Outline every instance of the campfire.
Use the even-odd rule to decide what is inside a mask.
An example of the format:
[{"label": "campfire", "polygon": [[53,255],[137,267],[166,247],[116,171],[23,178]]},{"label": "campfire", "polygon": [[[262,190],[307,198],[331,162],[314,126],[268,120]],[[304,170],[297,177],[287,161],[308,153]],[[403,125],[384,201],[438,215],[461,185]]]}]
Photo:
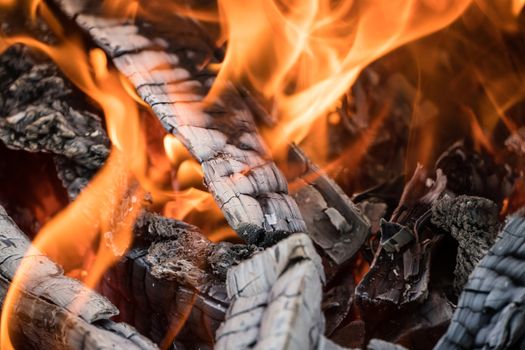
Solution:
[{"label": "campfire", "polygon": [[0,301],[0,349],[375,349],[511,349],[525,346],[525,64],[525,2],[521,0],[57,0],[0,0]]}]

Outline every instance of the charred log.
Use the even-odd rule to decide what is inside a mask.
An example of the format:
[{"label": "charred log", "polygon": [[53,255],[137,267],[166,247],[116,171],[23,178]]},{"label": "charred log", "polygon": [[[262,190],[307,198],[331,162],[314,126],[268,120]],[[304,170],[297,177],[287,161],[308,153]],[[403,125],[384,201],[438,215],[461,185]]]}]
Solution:
[{"label": "charred log", "polygon": [[198,341],[202,346],[212,346],[215,332],[223,318],[225,311],[229,304],[226,296],[225,283],[227,270],[252,254],[254,247],[226,243],[212,243],[203,236],[195,226],[149,213],[145,213],[139,219],[134,228],[136,239],[134,246],[117,265],[106,274],[101,287],[102,293],[110,298],[122,311],[120,318],[129,323],[158,343],[164,346],[171,343],[177,334],[176,340],[181,343]]},{"label": "charred log", "polygon": [[105,161],[109,153],[109,140],[97,115],[77,105],[73,89],[59,73],[55,65],[47,62],[39,63],[31,58],[26,48],[19,46],[8,49],[0,58],[0,77],[2,81],[0,88],[3,93],[0,99],[0,108],[2,112],[0,119],[0,139],[8,148],[34,152],[46,152],[54,155],[59,177],[63,182],[71,198],[75,198],[89,180]]},{"label": "charred log", "polygon": [[195,57],[195,47],[208,47],[203,51],[214,52],[204,40],[195,45],[195,38],[188,40],[188,33],[200,31],[197,25],[181,18],[173,19],[185,28],[191,27],[177,39],[167,41],[157,34],[145,23],[133,24],[120,19],[98,17],[93,14],[97,6],[90,1],[68,0],[56,0],[58,7],[90,35],[93,40],[107,52],[118,69],[129,79],[145,102],[149,104],[168,132],[174,133],[202,165],[206,184],[224,213],[227,220],[234,230],[249,243],[264,245],[273,243],[291,232],[305,231],[305,225],[296,203],[289,197],[286,180],[269,157],[264,143],[257,132],[252,113],[237,91],[230,86],[213,104],[203,102],[213,78],[212,74],[201,68],[196,68],[196,62],[187,63],[187,57]]},{"label": "charred log", "polygon": [[458,243],[458,249],[454,274],[455,278],[453,283],[455,295],[459,295],[467,282],[469,276],[479,262],[486,254],[496,238],[499,226],[498,213],[498,208],[495,203],[485,198],[477,197],[460,196],[455,198],[444,198],[433,204],[432,211],[432,222],[438,226],[451,234]]},{"label": "charred log", "polygon": [[383,221],[381,227],[381,241],[370,269],[356,288],[356,302],[366,316],[371,318],[382,319],[388,318],[394,312],[412,307],[423,302],[427,297],[429,292],[428,288],[431,252],[433,245],[441,238],[428,226],[430,219],[430,211],[432,203],[444,194],[446,183],[446,178],[438,172],[436,180],[431,188],[426,188],[426,171],[422,168],[418,168],[411,179],[407,184],[399,205],[392,217],[390,222]]},{"label": "charred log", "polygon": [[17,346],[21,348],[36,349],[48,348],[65,349],[86,349],[103,348],[126,349],[156,349],[155,345],[127,325],[114,323],[108,319],[118,314],[118,310],[105,298],[85,287],[77,281],[64,276],[60,268],[44,255],[35,253],[25,255],[31,244],[0,206],[0,253],[2,257],[0,267],[0,295],[3,302],[16,272],[21,263],[28,262],[34,263],[33,267],[23,275],[23,283],[16,288],[20,292],[16,298],[9,326],[9,330]]},{"label": "charred log", "polygon": [[525,265],[523,250],[525,237],[525,219],[520,216],[513,216],[499,234],[498,239],[488,253],[475,268],[459,299],[458,306],[447,332],[434,349],[488,349],[519,348],[524,346],[525,335],[525,328],[523,322],[525,314],[523,293],[525,284],[523,276]]}]

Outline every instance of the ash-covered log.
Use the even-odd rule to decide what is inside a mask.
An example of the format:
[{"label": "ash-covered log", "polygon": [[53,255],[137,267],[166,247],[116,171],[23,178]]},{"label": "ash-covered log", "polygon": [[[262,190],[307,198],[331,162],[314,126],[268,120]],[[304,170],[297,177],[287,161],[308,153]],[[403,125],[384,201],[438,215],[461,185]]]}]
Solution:
[{"label": "ash-covered log", "polygon": [[202,32],[196,23],[182,18],[174,17],[171,26],[184,28],[179,37],[167,40],[154,32],[154,28],[143,22],[132,23],[124,19],[97,17],[98,2],[86,0],[55,0],[59,9],[76,22],[112,59],[117,68],[129,79],[145,102],[149,105],[167,130],[176,136],[202,165],[206,185],[223,211],[228,222],[235,231],[249,243],[263,245],[272,244],[289,233],[305,231],[306,227],[296,204],[288,195],[287,182],[282,174],[271,160],[263,141],[257,132],[252,112],[234,87],[230,87],[211,104],[203,101],[214,79],[213,74],[199,66],[199,48],[204,48],[205,54],[214,51],[208,40],[195,38],[194,32]]},{"label": "ash-covered log", "polygon": [[225,288],[226,273],[228,269],[251,255],[255,247],[244,245],[237,245],[225,242],[213,243],[206,239],[196,227],[177,220],[165,218],[155,214],[145,212],[139,218],[134,230],[135,238],[134,247],[106,274],[101,286],[101,292],[112,300],[121,311],[120,319],[134,325],[140,331],[164,347],[171,344],[174,340],[180,344],[192,344],[207,348],[213,345],[216,330],[224,318],[224,314],[229,304]]},{"label": "ash-covered log", "polygon": [[82,103],[83,99],[75,95],[75,91],[61,75],[55,65],[47,61],[38,62],[30,56],[29,50],[25,47],[18,45],[9,49],[0,56],[0,109],[2,113],[0,120],[0,139],[8,148],[33,152],[42,152],[54,154],[59,177],[67,189],[70,198],[74,199],[105,161],[109,153],[109,140],[98,116],[86,108],[87,104]]},{"label": "ash-covered log", "polygon": [[294,234],[229,270],[227,280],[227,292],[232,301],[226,315],[226,319],[217,332],[216,349],[244,349],[248,348],[265,349],[340,349],[340,347],[324,337],[324,318],[321,311],[322,286],[324,282],[324,274],[320,258],[315,249],[310,238],[304,234]]},{"label": "ash-covered log", "polygon": [[23,283],[15,287],[16,295],[9,323],[9,330],[16,348],[27,349],[98,349],[102,348],[123,349],[158,349],[155,345],[128,325],[114,322],[109,319],[118,314],[117,308],[105,298],[89,289],[76,280],[64,276],[60,267],[40,253],[26,254],[30,246],[29,240],[7,215],[4,209],[0,206],[0,297],[3,304],[8,290],[19,266],[23,263],[32,263],[31,269],[26,269],[21,277]]},{"label": "ash-covered log", "polygon": [[525,344],[525,329],[524,325],[525,315],[525,280],[524,276],[525,266],[525,218],[519,215],[511,218],[499,234],[498,239],[488,253],[475,268],[459,299],[457,309],[446,334],[436,346],[435,350],[454,349],[500,349],[523,348]]}]

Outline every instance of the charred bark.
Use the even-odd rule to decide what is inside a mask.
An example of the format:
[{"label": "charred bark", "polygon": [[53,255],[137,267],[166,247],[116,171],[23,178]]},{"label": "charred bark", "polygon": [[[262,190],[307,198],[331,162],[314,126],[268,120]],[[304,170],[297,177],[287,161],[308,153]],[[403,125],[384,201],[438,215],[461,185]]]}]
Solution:
[{"label": "charred bark", "polygon": [[444,194],[446,186],[446,178],[438,172],[436,180],[431,189],[427,188],[425,184],[427,179],[426,172],[423,168],[418,168],[406,186],[399,205],[389,222],[383,220],[381,226],[381,241],[370,269],[356,288],[356,302],[366,317],[378,320],[384,320],[400,310],[409,308],[422,303],[427,297],[429,292],[428,288],[430,268],[431,251],[433,246],[440,238],[429,226],[432,203]]},{"label": "charred bark", "polygon": [[522,274],[525,269],[524,249],[525,235],[525,219],[520,216],[513,216],[508,222],[500,233],[497,241],[473,271],[460,297],[457,308],[447,332],[437,345],[435,350],[448,349],[489,349],[522,348],[525,344],[525,329],[523,325],[525,314],[524,301],[525,281]]},{"label": "charred bark", "polygon": [[455,198],[444,198],[433,204],[432,211],[432,222],[438,226],[451,234],[454,239],[458,242],[458,250],[456,260],[456,265],[454,273],[455,277],[453,284],[455,294],[459,295],[467,282],[469,276],[479,262],[486,254],[496,238],[499,226],[498,213],[498,208],[495,203],[485,198],[477,197],[460,196]]},{"label": "charred bark", "polygon": [[145,213],[139,219],[134,230],[136,238],[134,246],[117,265],[108,272],[102,282],[101,291],[122,310],[120,319],[129,323],[158,343],[164,345],[171,343],[177,334],[176,340],[181,343],[197,343],[210,348],[213,344],[215,331],[223,320],[225,311],[229,304],[225,288],[226,270],[253,254],[254,247],[225,243],[212,243],[203,236],[195,226],[149,213]]},{"label": "charred bark", "polygon": [[88,33],[94,41],[108,53],[116,66],[132,83],[143,100],[149,104],[168,132],[174,133],[202,165],[206,184],[224,213],[227,220],[234,230],[249,243],[264,245],[273,243],[289,233],[304,231],[305,225],[296,203],[289,197],[286,180],[269,157],[263,141],[257,132],[252,113],[237,91],[231,86],[213,103],[203,102],[213,80],[213,75],[205,69],[198,68],[195,58],[199,49],[210,52],[214,51],[205,40],[198,41],[192,32],[201,32],[195,23],[179,18],[174,18],[175,23],[169,23],[175,27],[184,27],[185,31],[168,43],[163,37],[153,33],[153,29],[144,22],[133,24],[121,19],[96,17],[97,5],[89,1],[71,0],[56,0],[58,7]]},{"label": "charred bark", "polygon": [[36,254],[26,255],[31,243],[7,215],[0,206],[0,256],[2,257],[0,267],[0,294],[2,305],[16,271],[22,262],[33,262],[32,268],[23,274],[23,283],[15,289],[20,292],[16,298],[9,324],[9,330],[18,348],[39,349],[47,348],[62,349],[95,349],[102,348],[125,349],[156,349],[155,345],[125,324],[117,324],[108,319],[118,314],[118,310],[105,298],[85,287],[78,281],[64,276],[59,266],[40,253]]},{"label": "charred bark", "polygon": [[20,45],[9,49],[0,57],[0,89],[3,93],[0,98],[0,139],[8,148],[34,152],[50,153],[54,155],[59,177],[67,189],[70,197],[74,199],[105,161],[109,153],[109,140],[97,115],[80,106],[72,88],[59,73],[55,65],[48,62],[39,63],[29,55],[29,51]]},{"label": "charred bark", "polygon": [[292,144],[289,154],[289,165],[297,175],[293,181],[295,185],[292,191],[292,195],[297,203],[305,220],[309,236],[336,265],[341,265],[350,260],[361,247],[370,234],[370,224],[368,220],[342,190],[339,186],[308,159],[298,146]]}]

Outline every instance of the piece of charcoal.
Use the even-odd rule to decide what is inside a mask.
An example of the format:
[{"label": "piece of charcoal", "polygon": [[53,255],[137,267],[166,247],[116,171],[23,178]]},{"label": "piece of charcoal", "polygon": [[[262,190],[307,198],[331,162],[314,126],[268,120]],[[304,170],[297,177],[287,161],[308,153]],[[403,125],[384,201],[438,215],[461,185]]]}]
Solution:
[{"label": "piece of charcoal", "polygon": [[[55,155],[58,174],[68,191],[69,197],[74,199],[105,161],[109,153],[109,140],[98,116],[78,106],[72,88],[59,73],[56,66],[50,62],[38,63],[30,57],[27,48],[15,46],[2,53],[0,61],[0,77],[3,81],[1,87],[4,92],[0,100],[0,109],[2,113],[0,120],[0,139],[8,148],[34,152],[43,152]],[[19,63],[13,68],[12,61]]]},{"label": "piece of charcoal", "polygon": [[[229,304],[225,287],[226,271],[252,254],[256,248],[251,246],[227,243],[212,243],[194,226],[177,220],[166,218],[154,213],[144,212],[138,219],[134,229],[135,241],[131,250],[113,267],[106,273],[100,288],[102,293],[115,303],[122,312],[119,319],[135,326],[139,330],[161,345],[171,344],[174,340],[182,344],[194,344],[197,340],[204,346],[211,347],[214,341],[215,331],[223,320],[225,311]],[[180,329],[176,334],[172,333],[172,329]]]},{"label": "piece of charcoal", "polygon": [[459,196],[454,198],[446,197],[439,200],[433,204],[432,211],[432,222],[439,227],[450,233],[458,243],[458,248],[455,271],[454,270],[455,278],[453,284],[455,294],[459,295],[467,282],[468,277],[478,263],[485,255],[494,242],[500,225],[498,218],[498,207],[495,203],[488,199],[479,197],[463,196]]}]

